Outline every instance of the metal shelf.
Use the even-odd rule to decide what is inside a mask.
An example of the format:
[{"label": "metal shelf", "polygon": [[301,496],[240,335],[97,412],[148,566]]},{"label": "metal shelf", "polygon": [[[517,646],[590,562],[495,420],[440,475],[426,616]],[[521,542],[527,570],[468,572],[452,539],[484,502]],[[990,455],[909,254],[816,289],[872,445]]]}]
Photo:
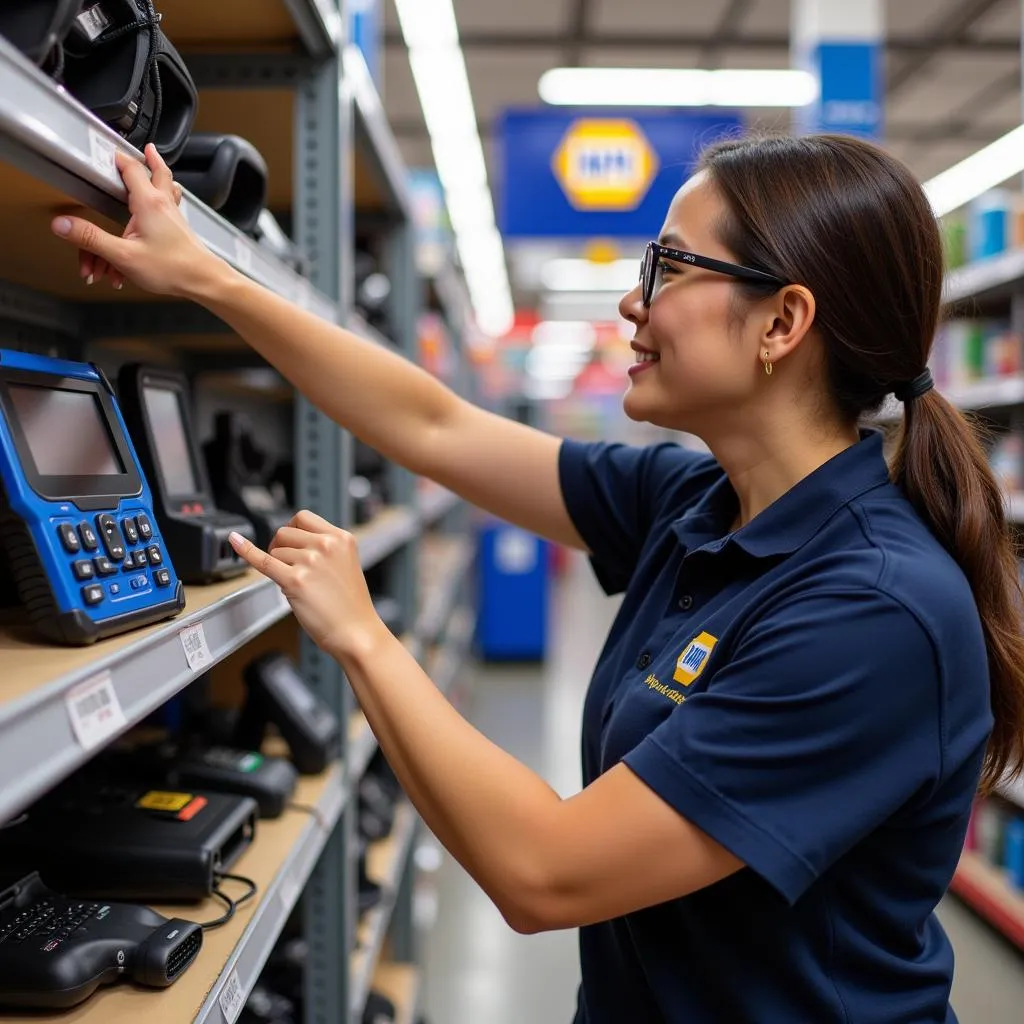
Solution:
[{"label": "metal shelf", "polygon": [[434,655],[430,660],[429,674],[440,691],[446,695],[450,693],[470,651],[476,622],[476,613],[471,607],[463,606],[453,615],[445,642],[435,650]]},{"label": "metal shelf", "polygon": [[386,962],[378,965],[373,977],[372,987],[394,1003],[396,1013],[393,1024],[414,1024],[419,1017],[422,986],[420,971],[411,964]]},{"label": "metal shelf", "polygon": [[[290,612],[280,588],[253,571],[234,580],[209,586],[186,588],[187,607],[180,617],[83,648],[65,648],[40,644],[27,625],[0,626],[0,662],[4,667],[4,701],[0,705],[0,776],[6,780],[0,799],[0,821],[9,819],[89,759],[93,752],[77,742],[68,708],[79,687],[107,676],[124,717],[123,725],[110,733],[108,739],[136,725],[201,674]],[[410,509],[392,509],[355,531],[363,567],[370,568],[418,532],[418,522]],[[182,631],[201,630],[210,655],[192,669],[183,646]]]},{"label": "metal shelf", "polygon": [[387,119],[381,99],[359,48],[351,44],[344,47],[343,62],[346,84],[354,101],[356,154],[361,169],[367,172],[373,181],[366,184],[372,194],[373,202],[368,202],[369,194],[360,195],[357,187],[357,206],[376,206],[385,208],[407,223],[414,222],[411,198],[407,181],[407,172],[396,140]]},{"label": "metal shelf", "polygon": [[462,500],[457,494],[437,485],[432,485],[419,493],[418,500],[420,518],[425,526],[432,525],[441,519],[460,504]]},{"label": "metal shelf", "polygon": [[350,956],[351,993],[350,1010],[357,1020],[363,1010],[396,903],[399,887],[408,863],[419,819],[411,804],[403,803],[397,809],[391,834],[385,839],[371,845],[367,853],[367,876],[382,886],[382,900],[364,915],[357,929],[358,949]]},{"label": "metal shelf", "polygon": [[949,401],[960,409],[969,410],[1015,405],[1024,403],[1024,376],[1009,376],[1000,378],[984,379],[942,389],[942,393]]},{"label": "metal shelf", "polygon": [[422,609],[413,630],[425,645],[436,642],[452,614],[459,596],[462,585],[474,559],[474,547],[467,538],[457,538],[446,543],[446,550],[443,556],[444,570],[438,581],[422,604]]},{"label": "metal shelf", "polygon": [[[258,883],[258,901],[240,908],[232,922],[205,934],[203,948],[195,962],[172,987],[161,991],[139,989],[131,985],[116,986],[98,993],[69,1013],[4,1018],[17,1024],[101,1022],[105,1024],[135,1024],[144,1018],[150,1024],[181,1024],[188,1021],[222,1024],[227,1017],[220,1002],[228,986],[237,986],[242,1002],[255,983],[344,807],[347,794],[342,765],[336,764],[321,776],[301,779],[294,799],[317,809],[316,817],[300,810],[289,810],[277,820],[260,822],[252,846],[241,856],[234,869]],[[200,904],[156,907],[164,915],[202,921],[219,916],[223,906],[212,898]]]},{"label": "metal shelf", "polygon": [[1008,299],[1024,286],[1024,249],[1013,249],[973,262],[951,271],[946,276],[943,295],[945,303],[956,303],[972,300],[982,303]]},{"label": "metal shelf", "polygon": [[951,891],[960,898],[1017,946],[1024,950],[1024,896],[1010,886],[1003,871],[993,866],[980,855],[972,851],[964,851],[950,887]]},{"label": "metal shelf", "polygon": [[357,537],[361,564],[364,569],[370,569],[420,534],[420,522],[418,516],[412,509],[403,507],[393,507],[382,512],[372,522],[352,531]]},{"label": "metal shelf", "polygon": [[[113,161],[114,151],[120,151],[141,160],[141,155],[63,90],[57,87],[5,40],[0,37],[0,156],[34,179],[117,220],[124,220],[126,193]],[[187,194],[181,206],[192,228],[210,249],[241,271],[281,295],[327,320],[338,321],[337,305],[315,291],[311,284],[193,197]],[[50,215],[44,209],[45,220],[40,226],[38,245],[50,244],[45,224]],[[46,288],[46,282],[21,282]]]}]

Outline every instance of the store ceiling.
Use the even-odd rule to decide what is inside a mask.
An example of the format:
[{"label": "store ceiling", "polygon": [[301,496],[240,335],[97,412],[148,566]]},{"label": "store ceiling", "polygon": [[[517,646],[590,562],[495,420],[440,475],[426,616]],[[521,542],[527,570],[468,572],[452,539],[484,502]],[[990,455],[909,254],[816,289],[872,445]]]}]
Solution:
[{"label": "store ceiling", "polygon": [[[493,126],[505,107],[540,105],[536,84],[544,70],[564,65],[788,68],[790,0],[454,0],[478,120],[493,187],[500,187],[500,168],[496,165]],[[925,180],[1021,123],[1021,0],[888,0],[887,11],[885,144]],[[386,0],[386,41],[383,92],[387,112],[409,167],[432,166],[430,147],[392,1]],[[790,112],[770,109],[748,112],[749,124],[787,130]]]}]

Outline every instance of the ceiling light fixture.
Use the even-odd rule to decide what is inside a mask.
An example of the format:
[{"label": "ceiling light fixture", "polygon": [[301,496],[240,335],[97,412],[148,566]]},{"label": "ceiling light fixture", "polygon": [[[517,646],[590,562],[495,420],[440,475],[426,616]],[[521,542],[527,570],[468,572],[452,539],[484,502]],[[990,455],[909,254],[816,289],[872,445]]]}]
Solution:
[{"label": "ceiling light fixture", "polygon": [[445,194],[445,200],[478,326],[487,334],[498,336],[508,332],[514,322],[514,308],[501,237],[498,231],[466,68],[451,0],[396,0],[396,9],[429,136],[437,172]]},{"label": "ceiling light fixture", "polygon": [[718,70],[638,68],[557,68],[542,74],[538,87],[541,98],[551,105],[590,106],[640,106],[700,107],[707,106],[749,107],[801,107],[812,103],[819,97],[816,77],[805,71],[788,69],[768,70],[724,69]]},{"label": "ceiling light fixture", "polygon": [[1024,171],[1024,126],[1020,126],[929,180],[923,185],[936,216],[940,217],[964,205],[988,190]]}]

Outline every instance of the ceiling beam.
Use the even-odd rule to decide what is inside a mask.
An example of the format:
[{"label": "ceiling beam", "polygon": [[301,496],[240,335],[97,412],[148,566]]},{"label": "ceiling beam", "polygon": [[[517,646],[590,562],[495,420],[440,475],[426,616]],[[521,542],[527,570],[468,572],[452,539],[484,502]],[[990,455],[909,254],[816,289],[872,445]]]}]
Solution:
[{"label": "ceiling beam", "polygon": [[[891,97],[929,64],[941,48],[952,46],[959,50],[965,34],[975,21],[1004,0],[955,0],[953,8],[944,16],[934,30],[925,36],[926,47],[912,55],[908,55],[901,65],[890,74],[886,83],[886,96]],[[1020,44],[1018,39],[1014,50],[1019,50]]]},{"label": "ceiling beam", "polygon": [[718,66],[721,58],[720,54],[727,40],[735,38],[740,25],[752,5],[752,0],[730,0],[715,30],[714,36],[707,42],[700,65],[707,68],[714,68]]},{"label": "ceiling beam", "polygon": [[590,10],[590,0],[571,0],[570,5],[566,36],[566,66],[574,67],[581,65],[583,49],[586,45],[587,32]]},{"label": "ceiling beam", "polygon": [[[902,36],[886,39],[885,48],[891,54],[899,56],[942,55],[953,51],[971,55],[1020,54],[1021,44],[1018,38],[945,40],[937,41],[931,38]],[[707,34],[656,33],[637,35],[607,34],[587,30],[580,41],[582,46],[629,50],[655,48],[660,50],[698,48],[706,47],[710,40]],[[463,32],[459,38],[464,49],[501,49],[510,50],[563,49],[566,41],[563,33],[553,32],[483,30]],[[788,34],[744,36],[734,33],[714,42],[716,46],[761,50],[776,50],[788,60],[791,45]],[[402,34],[392,31],[385,34],[386,45],[404,49]],[[995,0],[983,0],[989,4]]]}]

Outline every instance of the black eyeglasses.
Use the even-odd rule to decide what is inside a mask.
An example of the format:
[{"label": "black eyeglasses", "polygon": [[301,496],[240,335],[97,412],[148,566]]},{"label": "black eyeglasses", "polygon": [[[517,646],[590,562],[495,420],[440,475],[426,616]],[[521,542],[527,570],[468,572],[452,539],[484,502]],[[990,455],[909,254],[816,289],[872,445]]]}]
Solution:
[{"label": "black eyeglasses", "polygon": [[663,246],[651,240],[647,246],[642,262],[640,279],[644,306],[649,309],[656,289],[660,261],[664,259],[697,267],[742,279],[764,284],[770,284],[777,288],[785,286],[788,282],[768,273],[751,268]]}]

